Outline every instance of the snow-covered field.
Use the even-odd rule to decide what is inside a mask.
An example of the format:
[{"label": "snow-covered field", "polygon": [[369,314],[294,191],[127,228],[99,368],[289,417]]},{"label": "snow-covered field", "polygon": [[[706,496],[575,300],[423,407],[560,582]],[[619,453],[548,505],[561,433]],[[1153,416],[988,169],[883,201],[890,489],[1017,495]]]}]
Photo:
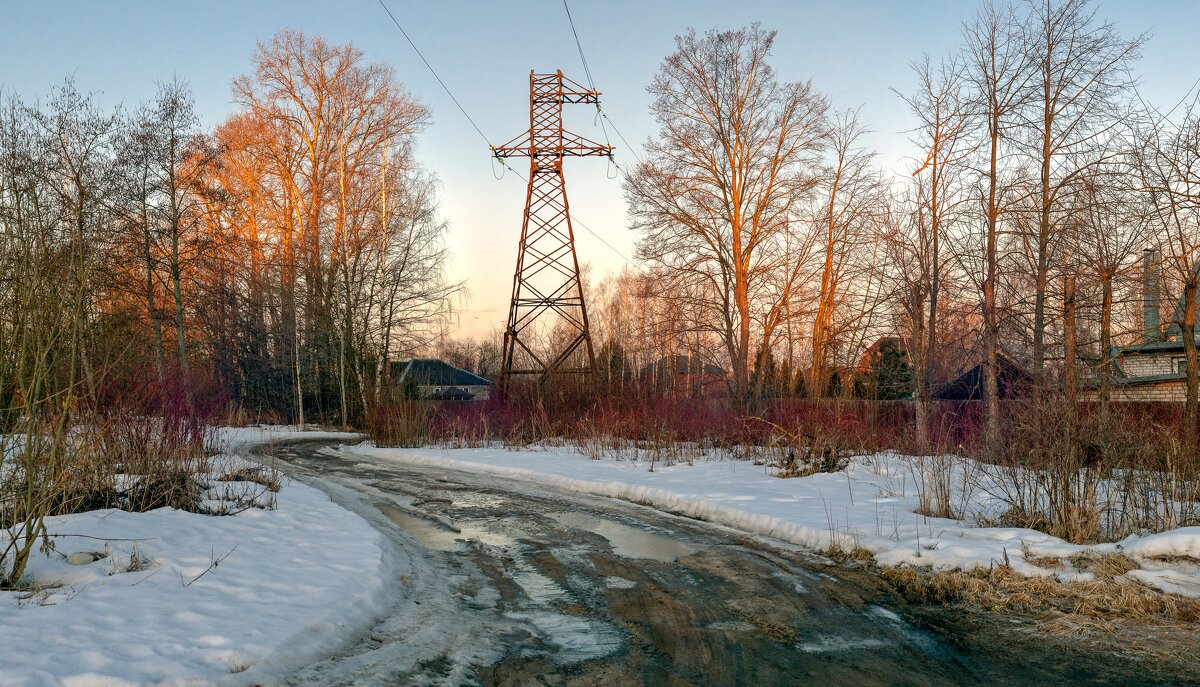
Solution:
[{"label": "snow-covered field", "polygon": [[[324,492],[285,478],[273,509],[250,508],[236,515],[213,517],[165,508],[145,513],[105,510],[52,518],[49,523],[55,551],[35,554],[27,572],[35,587],[28,592],[0,592],[0,686],[4,687],[250,684],[290,668],[333,646],[373,618],[384,581],[404,572],[389,569],[379,533],[361,518],[331,502]],[[231,455],[248,444],[297,436],[288,430],[238,429],[221,432],[225,452]],[[71,554],[106,550],[108,556],[86,565],[69,565],[65,559]],[[305,433],[304,437],[349,437],[353,435]],[[131,556],[147,561],[131,567]]]},{"label": "snow-covered field", "polygon": [[[943,570],[986,568],[1008,562],[1019,574],[1083,581],[1092,579],[1092,573],[1075,570],[1066,564],[1051,569],[1032,562],[1047,555],[1064,559],[1082,553],[1121,552],[1141,565],[1117,581],[1133,580],[1173,593],[1200,598],[1200,527],[1190,527],[1093,546],[1075,545],[1032,529],[975,526],[973,521],[918,516],[920,459],[886,453],[852,458],[845,471],[785,479],[774,476],[771,468],[737,460],[697,460],[668,466],[633,460],[593,459],[567,447],[517,451],[502,448],[458,449],[383,449],[367,444],[341,449],[353,454],[488,473],[552,484],[564,488],[641,503],[820,550],[861,547],[872,553],[880,565],[911,565]],[[964,500],[959,511],[996,515],[1003,505],[986,473],[974,469],[969,476],[974,483],[968,491],[956,485],[953,498]]]}]

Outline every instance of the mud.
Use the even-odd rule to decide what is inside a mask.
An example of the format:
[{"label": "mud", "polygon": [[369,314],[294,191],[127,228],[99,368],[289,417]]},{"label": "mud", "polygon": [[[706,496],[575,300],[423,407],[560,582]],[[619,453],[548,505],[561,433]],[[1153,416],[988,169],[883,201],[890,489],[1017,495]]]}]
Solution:
[{"label": "mud", "polygon": [[483,644],[472,659],[461,651],[435,655],[391,672],[388,661],[370,659],[383,646],[401,652],[405,639],[377,629],[365,639],[349,637],[345,651],[305,671],[295,684],[655,685],[787,685],[1156,684],[1200,684],[1193,665],[1150,666],[1114,652],[1094,652],[1071,641],[1039,635],[1024,621],[995,614],[972,616],[950,608],[906,605],[868,570],[851,570],[823,557],[787,545],[632,505],[497,478],[320,453],[330,442],[301,442],[274,447],[289,473],[328,480],[358,493],[394,526],[388,532],[400,545],[421,547],[436,564],[453,571],[459,601],[453,610]]}]

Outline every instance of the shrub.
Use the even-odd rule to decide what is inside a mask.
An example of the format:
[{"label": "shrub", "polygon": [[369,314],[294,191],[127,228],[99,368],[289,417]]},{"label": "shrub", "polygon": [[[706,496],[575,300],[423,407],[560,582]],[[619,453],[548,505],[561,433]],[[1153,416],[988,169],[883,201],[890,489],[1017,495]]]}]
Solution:
[{"label": "shrub", "polygon": [[1002,440],[997,446],[979,448],[975,455],[987,464],[999,496],[1008,507],[995,524],[1035,528],[1075,543],[1087,543],[1200,523],[1200,458],[1195,441],[1178,420],[1156,407],[1073,405],[1060,398],[1045,398],[1008,405]]}]

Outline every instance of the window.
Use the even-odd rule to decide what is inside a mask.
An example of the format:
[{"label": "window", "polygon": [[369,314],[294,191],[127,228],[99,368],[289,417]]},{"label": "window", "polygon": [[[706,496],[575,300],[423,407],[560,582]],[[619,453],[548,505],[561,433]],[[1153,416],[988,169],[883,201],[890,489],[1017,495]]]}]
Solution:
[{"label": "window", "polygon": [[1173,360],[1174,366],[1174,372],[1178,374],[1187,374],[1187,362],[1186,358],[1178,358]]}]

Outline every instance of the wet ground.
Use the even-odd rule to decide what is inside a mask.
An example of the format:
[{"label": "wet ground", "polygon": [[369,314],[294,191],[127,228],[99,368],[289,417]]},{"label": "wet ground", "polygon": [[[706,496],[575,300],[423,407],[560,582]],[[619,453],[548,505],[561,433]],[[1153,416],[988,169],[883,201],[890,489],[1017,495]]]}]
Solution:
[{"label": "wet ground", "polygon": [[377,524],[399,551],[419,552],[418,572],[402,580],[400,599],[379,599],[380,622],[365,635],[348,637],[344,651],[297,672],[290,684],[349,685],[463,684],[506,685],[784,685],[1197,684],[1197,675],[1175,666],[1149,665],[1112,652],[1094,653],[1065,638],[1047,638],[1025,620],[994,614],[969,615],[939,607],[910,606],[891,595],[874,575],[783,544],[633,505],[500,478],[344,456],[327,450],[333,441],[303,441],[273,447],[282,470],[314,484]]}]

